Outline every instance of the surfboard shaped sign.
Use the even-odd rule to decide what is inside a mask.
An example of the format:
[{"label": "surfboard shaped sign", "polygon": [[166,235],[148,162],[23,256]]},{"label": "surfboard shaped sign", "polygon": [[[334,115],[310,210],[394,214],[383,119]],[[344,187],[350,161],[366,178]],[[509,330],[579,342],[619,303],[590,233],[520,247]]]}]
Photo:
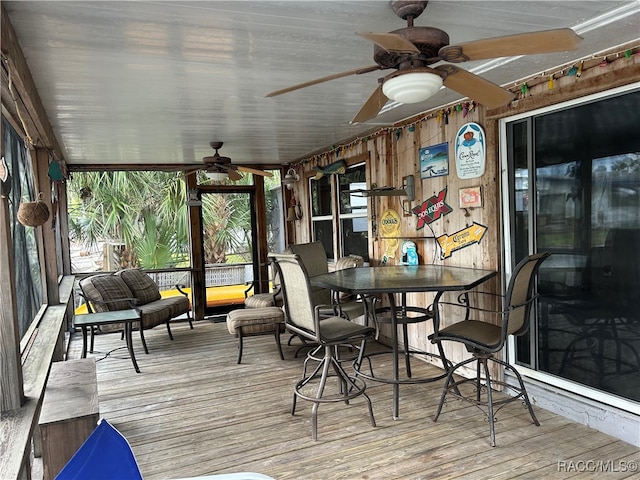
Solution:
[{"label": "surfboard shaped sign", "polygon": [[484,131],[480,125],[476,123],[471,122],[462,126],[457,133],[455,143],[455,152],[456,170],[457,176],[461,179],[469,179],[481,177],[485,171],[486,155],[486,143]]}]

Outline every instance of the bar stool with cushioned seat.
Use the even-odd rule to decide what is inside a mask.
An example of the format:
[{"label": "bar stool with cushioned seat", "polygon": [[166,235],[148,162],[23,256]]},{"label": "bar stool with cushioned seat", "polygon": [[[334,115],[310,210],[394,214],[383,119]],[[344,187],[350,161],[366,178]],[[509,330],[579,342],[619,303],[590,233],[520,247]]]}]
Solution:
[{"label": "bar stool with cushioned seat", "polygon": [[[534,278],[541,264],[549,255],[548,251],[526,257],[517,265],[512,273],[500,311],[492,310],[471,305],[471,299],[480,300],[491,293],[477,291],[465,292],[455,292],[457,302],[438,301],[433,304],[435,333],[428,337],[434,344],[446,341],[458,342],[464,344],[471,357],[449,368],[437,410],[433,420],[437,421],[442,409],[447,395],[452,395],[475,405],[485,412],[490,429],[491,446],[495,446],[495,413],[508,403],[519,400],[526,406],[535,425],[539,426],[520,374],[513,366],[494,356],[502,350],[509,335],[521,335],[527,332],[531,307],[537,296],[534,292]],[[490,373],[489,362],[494,362],[513,374],[519,384],[515,385],[493,378]],[[476,377],[454,380],[453,375],[457,370],[476,361]],[[500,399],[494,399],[492,389],[496,385],[513,391],[515,395]],[[447,314],[455,314],[462,319],[445,327],[441,325],[442,311],[445,307]],[[467,385],[469,391],[464,390]]]},{"label": "bar stool with cushioned seat", "polygon": [[[367,400],[372,427],[376,427],[371,401],[366,392],[366,383],[361,379],[347,373],[335,355],[335,346],[351,343],[359,343],[359,355],[355,362],[359,366],[364,354],[366,340],[373,337],[375,330],[370,327],[359,325],[339,316],[325,317],[321,318],[320,311],[327,306],[316,304],[306,268],[297,254],[268,254],[274,261],[280,275],[285,303],[285,323],[288,330],[322,347],[324,354],[310,375],[306,375],[295,385],[292,414],[295,414],[297,397],[313,403],[312,412],[312,439],[317,440],[317,411],[320,403],[339,402],[348,404],[351,399],[362,396]],[[336,389],[330,392],[328,382]]]}]

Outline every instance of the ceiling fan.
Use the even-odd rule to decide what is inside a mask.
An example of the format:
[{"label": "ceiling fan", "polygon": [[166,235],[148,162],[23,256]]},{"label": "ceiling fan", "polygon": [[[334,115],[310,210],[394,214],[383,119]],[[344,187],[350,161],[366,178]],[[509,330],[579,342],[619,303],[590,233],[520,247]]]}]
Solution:
[{"label": "ceiling fan", "polygon": [[451,64],[429,66],[442,61],[457,63],[484,59],[565,51],[576,49],[582,38],[569,28],[533,32],[479,40],[453,45],[449,45],[449,35],[444,31],[434,27],[414,26],[413,22],[426,8],[428,1],[392,0],[391,5],[397,16],[407,21],[407,27],[387,33],[356,33],[362,37],[374,43],[374,65],[362,67],[313,80],[272,92],[265,96],[272,97],[328,81],[356,74],[362,74],[378,70],[395,69],[392,73],[378,80],[379,84],[353,119],[352,123],[365,121],[375,117],[390,98],[400,103],[417,103],[425,100],[437,92],[443,85],[485,106],[493,108],[505,105],[515,98],[513,93],[477,75]]},{"label": "ceiling fan", "polygon": [[267,177],[272,177],[272,173],[262,170],[246,166],[233,164],[231,158],[220,155],[218,150],[223,146],[223,142],[210,142],[210,146],[215,150],[215,155],[204,157],[203,161],[205,165],[205,169],[201,169],[210,179],[218,181],[224,180],[227,177],[234,181],[244,178],[239,172],[250,173]]}]

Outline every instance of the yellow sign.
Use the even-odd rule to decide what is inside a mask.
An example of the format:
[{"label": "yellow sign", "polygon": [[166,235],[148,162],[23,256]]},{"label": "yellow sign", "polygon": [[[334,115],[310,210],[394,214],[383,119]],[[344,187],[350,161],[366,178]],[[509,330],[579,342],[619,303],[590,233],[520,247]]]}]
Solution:
[{"label": "yellow sign", "polygon": [[382,236],[385,241],[386,247],[383,256],[383,264],[387,263],[388,258],[393,258],[398,247],[399,243],[397,238],[400,233],[400,228],[401,222],[399,214],[394,209],[387,209],[382,215],[379,223]]},{"label": "yellow sign", "polygon": [[457,232],[450,236],[445,234],[437,238],[437,239],[442,251],[442,259],[450,257],[453,252],[473,244],[480,242],[488,228],[475,222],[470,226]]}]

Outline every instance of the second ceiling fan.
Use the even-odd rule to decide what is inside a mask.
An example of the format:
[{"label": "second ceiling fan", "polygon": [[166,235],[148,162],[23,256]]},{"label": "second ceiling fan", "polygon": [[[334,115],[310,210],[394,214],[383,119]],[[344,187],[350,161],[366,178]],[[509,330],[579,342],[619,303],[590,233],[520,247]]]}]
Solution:
[{"label": "second ceiling fan", "polygon": [[231,158],[220,155],[218,151],[223,145],[223,142],[210,142],[210,146],[215,150],[215,155],[204,157],[203,160],[205,167],[203,170],[209,177],[215,180],[220,180],[228,176],[233,182],[244,178],[239,172],[250,173],[267,177],[271,177],[273,173],[262,170],[242,165],[232,163]]},{"label": "second ceiling fan", "polygon": [[424,10],[429,1],[394,0],[390,3],[397,16],[407,21],[407,27],[387,33],[356,33],[374,43],[374,65],[362,67],[309,81],[269,93],[266,97],[272,97],[328,81],[356,74],[362,74],[378,70],[393,69],[397,70],[380,79],[379,84],[353,119],[353,123],[366,121],[376,116],[390,98],[401,103],[416,103],[425,100],[437,92],[443,85],[487,107],[494,108],[508,104],[514,97],[513,93],[475,74],[451,64],[431,65],[443,61],[454,63],[503,57],[567,51],[577,48],[582,38],[569,28],[565,28],[497,37],[450,45],[448,33],[437,28],[414,26],[413,22]]}]

